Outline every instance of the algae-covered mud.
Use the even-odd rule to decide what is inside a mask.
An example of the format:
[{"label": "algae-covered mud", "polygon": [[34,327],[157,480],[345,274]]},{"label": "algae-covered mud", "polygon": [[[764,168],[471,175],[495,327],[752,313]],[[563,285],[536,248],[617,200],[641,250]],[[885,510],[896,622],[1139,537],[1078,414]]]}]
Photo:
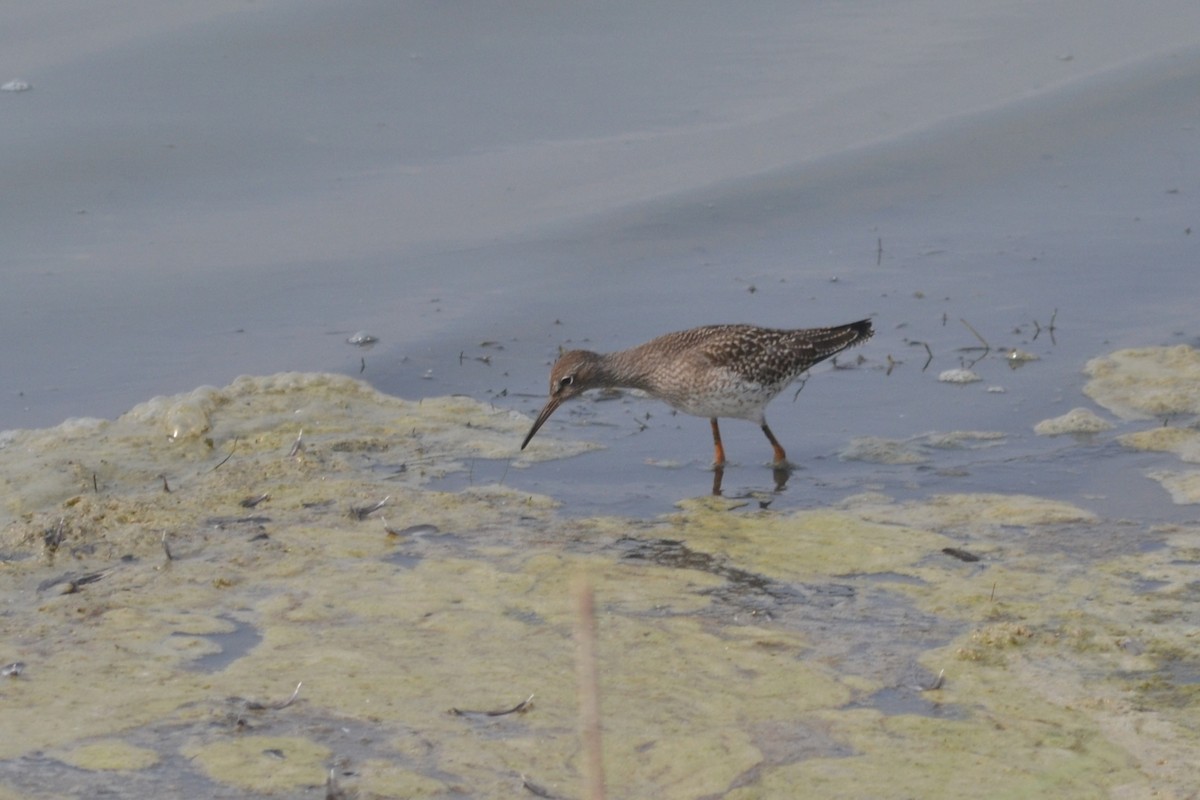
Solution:
[{"label": "algae-covered mud", "polygon": [[[362,798],[581,796],[571,585],[587,576],[596,596],[604,760],[611,796],[630,798],[954,797],[1184,798],[1199,784],[1197,712],[1200,672],[1195,616],[1200,527],[1105,519],[1086,507],[1032,494],[982,492],[899,499],[861,487],[833,507],[779,513],[751,499],[693,498],[660,519],[574,518],[553,502],[497,483],[438,493],[428,483],[487,458],[520,470],[529,460],[578,453],[587,446],[555,441],[518,455],[528,418],[466,398],[399,401],[350,379],[324,375],[279,375],[147,402],[114,421],[75,421],[49,430],[9,432],[0,439],[2,510],[0,610],[0,798],[319,797],[346,791]],[[936,463],[946,442],[992,454],[1006,445],[998,433],[970,432],[848,445],[848,457],[874,463]],[[1179,411],[1162,439],[1155,419],[1100,426],[1082,412],[1046,433],[1109,437],[1190,458],[1193,434]],[[1125,421],[1130,399],[1109,402],[1090,386],[1088,393]]]},{"label": "algae-covered mud", "polygon": [[[1085,370],[1090,379],[1084,390],[1094,400],[1125,420],[1150,420],[1157,424],[1153,427],[1123,433],[1117,440],[1129,449],[1171,452],[1184,462],[1200,463],[1200,424],[1196,421],[1200,413],[1200,350],[1186,345],[1172,347],[1140,348],[1121,350],[1110,355],[1089,361]],[[1162,469],[1148,470],[1147,476],[1161,483],[1176,503],[1183,505],[1200,503],[1200,469]]]}]

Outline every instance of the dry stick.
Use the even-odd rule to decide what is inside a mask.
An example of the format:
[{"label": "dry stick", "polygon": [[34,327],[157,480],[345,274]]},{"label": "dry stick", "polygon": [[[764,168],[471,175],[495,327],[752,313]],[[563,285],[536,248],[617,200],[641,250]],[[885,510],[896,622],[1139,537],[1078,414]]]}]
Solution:
[{"label": "dry stick", "polygon": [[303,429],[300,429],[296,440],[288,454],[288,458],[294,457],[303,451],[303,442],[302,444]]},{"label": "dry stick", "polygon": [[926,371],[934,359],[934,356],[928,343],[924,341],[912,340],[907,343],[914,346],[917,345],[923,346],[927,354],[927,359],[924,363],[921,369],[922,373]]},{"label": "dry stick", "polygon": [[302,680],[297,685],[289,698],[281,702],[271,703],[263,703],[255,701],[245,701],[245,707],[250,710],[281,710],[288,707],[297,699],[302,685]]},{"label": "dry stick", "polygon": [[605,787],[601,739],[598,678],[595,658],[596,632],[593,592],[589,581],[582,576],[574,583],[573,592],[577,613],[576,636],[577,674],[581,727],[585,771],[583,796],[589,800],[605,800]]},{"label": "dry stick", "polygon": [[210,471],[211,472],[215,471],[228,462],[236,450],[240,437],[235,436],[228,454],[224,459],[213,467]]},{"label": "dry stick", "polygon": [[979,333],[979,332],[964,319],[960,317],[960,322],[969,329],[982,344],[986,353],[990,351],[990,345]]},{"label": "dry stick", "polygon": [[[968,369],[972,367],[981,360],[985,358],[990,352],[990,344],[964,319],[960,318],[960,322],[966,326],[976,337],[983,344],[983,352],[976,358],[964,366]],[[961,348],[961,350],[968,350],[974,348]]]}]

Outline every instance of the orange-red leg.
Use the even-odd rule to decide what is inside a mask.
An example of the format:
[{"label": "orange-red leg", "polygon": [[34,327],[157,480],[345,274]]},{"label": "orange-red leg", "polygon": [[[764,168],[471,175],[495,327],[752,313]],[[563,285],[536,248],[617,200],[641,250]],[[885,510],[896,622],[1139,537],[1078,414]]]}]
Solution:
[{"label": "orange-red leg", "polygon": [[774,451],[774,465],[777,467],[785,466],[787,463],[786,453],[773,434],[766,423],[764,421],[761,428],[773,447]]},{"label": "orange-red leg", "polygon": [[725,465],[725,454],[719,431],[718,420],[712,417],[710,420],[713,436],[714,444],[714,467],[722,467]]}]

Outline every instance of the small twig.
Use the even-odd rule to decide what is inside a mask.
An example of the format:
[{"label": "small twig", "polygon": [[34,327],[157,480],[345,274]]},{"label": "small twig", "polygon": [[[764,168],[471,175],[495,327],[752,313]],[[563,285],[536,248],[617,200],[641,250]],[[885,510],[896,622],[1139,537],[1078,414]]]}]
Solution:
[{"label": "small twig", "polygon": [[220,462],[213,467],[209,472],[215,471],[227,462],[231,458],[235,451],[240,437],[234,437],[231,448],[227,456]]},{"label": "small twig", "polygon": [[505,460],[504,468],[501,475],[498,480],[497,484],[504,487],[507,474],[512,463],[512,458]]},{"label": "small twig", "polygon": [[901,363],[893,359],[893,358],[889,353],[887,356],[887,369],[885,375],[890,376],[894,368]]},{"label": "small twig", "polygon": [[350,510],[351,516],[359,520],[364,520],[371,514],[384,507],[390,498],[390,494],[382,500],[372,505],[358,507],[352,506]]},{"label": "small twig", "polygon": [[58,594],[63,595],[77,593],[81,587],[107,577],[109,571],[104,570],[91,573],[81,574],[69,572],[57,577],[42,581],[36,589],[40,592],[58,586]]},{"label": "small twig", "polygon": [[966,550],[953,547],[947,547],[942,549],[943,553],[965,562],[978,562],[980,557]]},{"label": "small twig", "polygon": [[288,454],[289,459],[290,458],[294,457],[304,450],[304,446],[302,442],[303,429],[301,429],[291,449]]},{"label": "small twig", "polygon": [[97,475],[94,471],[92,476],[93,480],[93,488],[95,493],[98,493],[98,482]]},{"label": "small twig", "polygon": [[472,715],[494,717],[503,716],[515,713],[524,713],[532,707],[533,693],[530,696],[516,705],[510,708],[495,710],[482,710],[460,709],[453,706],[449,711],[450,714],[458,716],[467,716]]},{"label": "small twig", "polygon": [[923,346],[927,353],[927,359],[923,366],[921,371],[924,372],[928,369],[934,358],[931,348],[927,342],[918,342]]},{"label": "small twig", "polygon": [[54,552],[62,542],[64,537],[65,517],[61,517],[54,529],[46,529],[43,533],[43,541],[45,546],[49,551]]},{"label": "small twig", "polygon": [[522,774],[522,787],[532,794],[537,797],[545,798],[548,800],[566,800],[559,795],[556,795],[543,787],[531,781]]},{"label": "small twig", "polygon": [[245,701],[245,707],[249,710],[281,710],[291,705],[297,698],[302,686],[302,680],[297,685],[289,698],[281,702],[275,703],[261,703],[254,701]]},{"label": "small twig", "polygon": [[165,529],[161,536],[161,544],[168,562],[173,561],[173,555],[170,549],[167,537],[168,533]]},{"label": "small twig", "polygon": [[336,779],[336,772],[334,768],[330,768],[327,774],[327,778],[325,786],[325,800],[340,800],[345,797],[344,793],[339,789]]},{"label": "small twig", "polygon": [[[990,353],[990,344],[964,319],[959,319],[979,340],[983,346],[983,352],[977,357],[963,364],[963,369],[970,369],[976,364]],[[980,349],[978,348],[960,348],[960,351],[967,352]]]},{"label": "small twig", "polygon": [[985,354],[991,350],[990,345],[979,333],[979,332],[964,319],[960,317],[960,322],[965,325],[981,343],[985,351]]},{"label": "small twig", "polygon": [[996,586],[997,585],[994,581],[993,585],[989,599],[989,602],[994,602]]},{"label": "small twig", "polygon": [[921,688],[921,691],[935,691],[941,689],[944,683],[944,675],[945,671],[943,668],[930,686]]},{"label": "small twig", "polygon": [[412,525],[402,529],[395,528],[388,525],[386,518],[381,518],[382,520],[385,532],[391,536],[399,537],[433,535],[439,532],[438,526],[428,523]]},{"label": "small twig", "polygon": [[365,357],[360,357],[360,374],[363,374],[365,371]]},{"label": "small twig", "polygon": [[795,402],[799,394],[805,386],[808,379],[808,374],[807,371],[801,379],[800,378],[799,384],[793,396],[793,402]]},{"label": "small twig", "polygon": [[240,502],[240,506],[244,508],[253,508],[265,501],[270,499],[270,493],[264,493],[259,495],[246,497]]},{"label": "small twig", "polygon": [[877,266],[881,266],[882,256],[883,254],[882,237],[877,237]]},{"label": "small twig", "polygon": [[164,493],[171,493],[171,488],[170,488],[165,474],[160,475],[162,482],[162,486]]}]

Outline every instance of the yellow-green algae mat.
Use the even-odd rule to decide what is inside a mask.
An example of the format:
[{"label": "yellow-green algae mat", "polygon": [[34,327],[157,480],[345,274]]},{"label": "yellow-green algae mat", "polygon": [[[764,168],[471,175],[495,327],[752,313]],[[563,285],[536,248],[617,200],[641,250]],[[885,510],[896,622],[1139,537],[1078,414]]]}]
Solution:
[{"label": "yellow-green algae mat", "polygon": [[1184,527],[1154,531],[1154,548],[1123,546],[1135,524],[1106,522],[1075,506],[1022,495],[953,495],[908,504],[865,492],[836,508],[783,514],[717,498],[683,501],[677,514],[655,521],[568,518],[550,500],[494,485],[445,494],[422,488],[429,476],[466,468],[474,458],[552,458],[581,448],[550,442],[516,455],[529,419],[460,397],[404,402],[335,375],[280,375],[148,402],[113,422],[77,421],[49,430],[8,433],[0,441],[4,509],[0,661],[21,664],[0,680],[0,797],[322,797],[331,770],[341,788],[363,798],[580,796],[571,585],[582,573],[596,592],[604,756],[610,795],[624,798],[1189,797],[1200,784],[1195,611],[1200,532]]},{"label": "yellow-green algae mat", "polygon": [[[1125,420],[1151,420],[1164,423],[1186,419],[1194,420],[1190,425],[1157,424],[1153,427],[1120,436],[1119,440],[1124,446],[1139,450],[1172,452],[1185,462],[1200,463],[1200,429],[1194,421],[1200,413],[1200,350],[1187,345],[1125,349],[1089,361],[1084,372],[1091,378],[1083,390],[1094,400]],[[1200,504],[1200,470],[1159,469],[1148,472],[1147,476],[1159,482],[1178,505]]]}]

